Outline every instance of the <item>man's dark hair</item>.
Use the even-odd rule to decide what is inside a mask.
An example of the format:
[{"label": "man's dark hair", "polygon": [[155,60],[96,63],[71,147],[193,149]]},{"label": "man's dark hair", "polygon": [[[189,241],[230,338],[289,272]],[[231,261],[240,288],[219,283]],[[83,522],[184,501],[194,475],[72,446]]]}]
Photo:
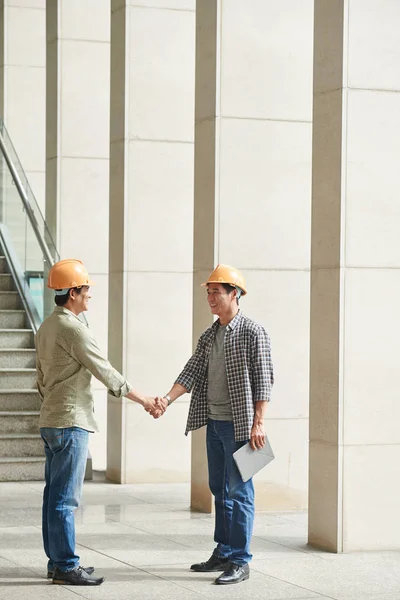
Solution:
[{"label": "man's dark hair", "polygon": [[75,288],[70,288],[66,294],[60,295],[56,295],[55,298],[55,304],[58,306],[65,306],[65,305],[68,301],[70,297],[70,293],[72,289],[76,291],[77,294],[80,294],[83,288],[81,287],[73,287]]},{"label": "man's dark hair", "polygon": [[[236,287],[226,283],[222,283],[222,285],[225,289],[228,294],[238,288],[236,288]],[[239,300],[237,297],[236,300],[237,304],[239,304]]]}]

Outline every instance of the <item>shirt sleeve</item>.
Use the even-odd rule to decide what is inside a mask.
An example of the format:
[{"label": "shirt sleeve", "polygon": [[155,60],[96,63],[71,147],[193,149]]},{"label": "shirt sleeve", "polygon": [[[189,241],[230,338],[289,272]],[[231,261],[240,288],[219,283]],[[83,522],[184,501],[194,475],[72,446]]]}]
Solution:
[{"label": "shirt sleeve", "polygon": [[82,328],[77,329],[73,338],[71,346],[71,354],[75,360],[88,369],[92,375],[107,387],[110,394],[116,397],[126,396],[133,388],[130,384],[110,363],[102,354],[94,338],[89,329],[82,326]]},{"label": "shirt sleeve", "polygon": [[43,393],[43,384],[44,378],[43,373],[40,362],[38,353],[36,350],[36,371],[37,377],[36,384],[39,395],[39,396],[42,403],[44,398]]},{"label": "shirt sleeve", "polygon": [[199,373],[202,361],[203,343],[203,335],[199,339],[195,352],[186,364],[184,368],[176,380],[175,383],[182,385],[189,393],[192,390],[196,377]]},{"label": "shirt sleeve", "polygon": [[271,348],[270,339],[264,328],[260,327],[256,333],[253,341],[252,356],[252,363],[253,401],[270,401],[274,379],[273,366],[271,356]]}]

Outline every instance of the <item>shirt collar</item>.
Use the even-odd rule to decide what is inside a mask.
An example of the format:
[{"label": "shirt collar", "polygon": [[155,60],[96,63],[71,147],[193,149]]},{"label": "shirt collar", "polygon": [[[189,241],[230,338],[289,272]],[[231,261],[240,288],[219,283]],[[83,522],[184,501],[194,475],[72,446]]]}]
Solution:
[{"label": "shirt collar", "polygon": [[[233,319],[226,325],[226,327],[232,330],[234,330],[243,317],[243,315],[239,309],[237,313]],[[214,324],[215,330],[219,325],[220,323],[218,318]]]},{"label": "shirt collar", "polygon": [[69,315],[76,318],[76,319],[80,321],[79,317],[76,315],[71,311],[63,306],[57,306],[54,308],[54,312],[56,313],[60,313]]}]

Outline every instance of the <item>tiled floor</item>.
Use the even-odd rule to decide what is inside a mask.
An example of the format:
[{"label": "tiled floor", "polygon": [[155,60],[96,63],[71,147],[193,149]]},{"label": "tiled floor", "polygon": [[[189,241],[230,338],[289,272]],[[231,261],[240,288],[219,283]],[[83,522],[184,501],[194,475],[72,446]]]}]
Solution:
[{"label": "tiled floor", "polygon": [[400,552],[364,553],[340,555],[319,552],[306,546],[307,515],[303,512],[257,513],[252,547],[253,555],[250,580],[234,586],[213,586],[214,574],[195,574],[189,570],[190,563],[207,559],[212,551],[213,517],[188,511],[189,486],[184,484],[150,484],[119,486],[96,481],[85,484],[83,503],[76,515],[78,551],[85,566],[96,566],[96,573],[107,576],[106,583],[95,588],[56,586],[45,579],[46,562],[41,543],[40,522],[42,483],[0,483],[0,600],[72,600],[76,598],[118,600],[199,600],[203,599],[258,600],[400,600]]}]

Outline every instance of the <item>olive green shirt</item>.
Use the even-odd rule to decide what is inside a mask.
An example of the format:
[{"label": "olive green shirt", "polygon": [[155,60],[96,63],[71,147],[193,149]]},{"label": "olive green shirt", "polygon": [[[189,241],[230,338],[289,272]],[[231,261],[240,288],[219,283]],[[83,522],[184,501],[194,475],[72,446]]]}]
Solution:
[{"label": "olive green shirt", "polygon": [[126,396],[133,388],[120,373],[114,369],[107,359],[103,357],[91,332],[72,312],[63,307],[56,307],[54,311],[41,325],[36,336],[37,387],[42,401],[39,426],[57,428],[78,427],[91,431],[99,431],[94,416],[94,403],[91,388],[92,375],[102,382],[115,397]]}]

